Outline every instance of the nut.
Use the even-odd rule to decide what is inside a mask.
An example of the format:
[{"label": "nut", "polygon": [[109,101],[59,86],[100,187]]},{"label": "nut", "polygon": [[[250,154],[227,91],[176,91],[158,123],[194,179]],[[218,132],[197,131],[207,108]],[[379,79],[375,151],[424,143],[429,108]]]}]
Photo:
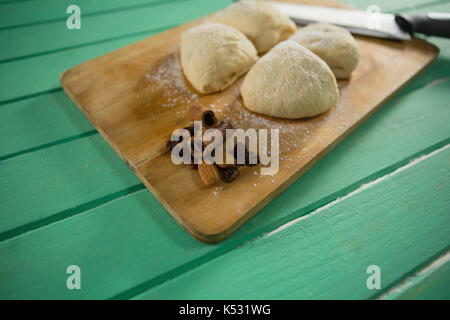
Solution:
[{"label": "nut", "polygon": [[198,171],[201,179],[203,183],[207,186],[212,186],[217,184],[220,180],[220,174],[217,167],[213,164],[206,164],[205,162],[201,162],[203,163],[198,164]]}]

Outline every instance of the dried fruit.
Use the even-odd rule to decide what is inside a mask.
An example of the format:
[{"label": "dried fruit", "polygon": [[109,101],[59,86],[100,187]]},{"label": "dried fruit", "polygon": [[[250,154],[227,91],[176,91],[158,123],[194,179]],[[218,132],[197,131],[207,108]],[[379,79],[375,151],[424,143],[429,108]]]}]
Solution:
[{"label": "dried fruit", "polygon": [[178,142],[177,141],[173,141],[169,140],[166,144],[166,149],[170,154],[172,151],[172,150]]},{"label": "dried fruit", "polygon": [[230,182],[234,181],[239,175],[239,169],[236,167],[238,166],[227,166],[229,167],[219,168],[220,174],[222,181],[229,183]]}]

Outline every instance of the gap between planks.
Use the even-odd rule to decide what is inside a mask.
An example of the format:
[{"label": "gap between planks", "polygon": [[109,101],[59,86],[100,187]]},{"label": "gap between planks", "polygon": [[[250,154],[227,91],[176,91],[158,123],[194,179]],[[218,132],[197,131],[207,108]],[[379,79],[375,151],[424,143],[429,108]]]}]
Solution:
[{"label": "gap between planks", "polygon": [[[424,87],[421,87],[416,89],[413,91],[420,89]],[[59,143],[65,143],[63,142],[65,141],[61,142]],[[44,94],[46,93],[48,92],[44,92]],[[447,146],[449,145],[445,146],[445,147],[449,147]],[[440,0],[439,2],[441,2]],[[63,138],[62,140],[64,140]],[[58,142],[57,144],[59,144]],[[43,148],[45,148],[44,146]],[[438,151],[437,149],[436,151]],[[60,91],[60,88],[59,89]],[[400,94],[401,96],[401,93]]]},{"label": "gap between planks", "polygon": [[[139,184],[99,198],[69,209],[61,211],[43,219],[0,233],[0,242],[6,240],[19,236],[27,232],[35,230],[63,220],[71,217],[102,206],[108,203],[141,191],[145,189],[144,184]],[[280,228],[287,225],[292,225],[294,221],[298,221],[304,218],[308,215],[312,215],[316,211],[322,209],[339,199],[343,200],[343,197],[348,197],[356,191],[355,186],[365,186],[381,178],[375,178],[381,175],[381,177],[392,173],[406,165],[411,165],[412,161],[416,160],[421,158],[423,154],[432,154],[437,151],[449,146],[450,139],[446,139],[419,151],[418,152],[372,174],[363,178],[348,186],[335,192],[337,198],[320,207],[311,209],[310,213],[299,218],[292,220],[281,226],[276,227],[273,231],[262,233],[262,235],[270,235]],[[237,246],[240,246],[261,236],[258,235],[253,238],[249,239]],[[311,205],[314,206],[318,203],[322,203],[323,197]],[[88,136],[99,134],[96,131]],[[294,214],[299,210],[295,210],[290,215]],[[86,137],[80,137],[78,140]],[[348,191],[353,189],[353,191]]]},{"label": "gap between planks", "polygon": [[34,147],[26,149],[16,152],[12,153],[2,156],[0,156],[0,162],[6,160],[7,160],[21,156],[30,153],[48,148],[59,145],[71,142],[77,140],[92,136],[93,135],[98,134],[97,130],[94,129],[80,134],[74,135],[64,138],[60,139]]},{"label": "gap between planks", "polygon": [[422,282],[436,271],[441,267],[450,262],[450,249],[448,251],[436,259],[429,263],[424,267],[421,268],[410,276],[396,284],[384,293],[380,295],[375,299],[379,300],[390,300],[396,298],[409,289],[414,287]]},{"label": "gap between planks", "polygon": [[56,92],[63,91],[62,87],[60,86],[59,86],[54,88],[45,90],[31,94],[19,96],[14,98],[1,101],[0,102],[0,106],[5,106],[5,107],[9,104],[37,97],[48,94],[51,94]]},{"label": "gap between planks", "polygon": [[450,144],[448,144],[428,154],[419,157],[412,160],[407,164],[398,168],[392,172],[386,174],[370,182],[361,185],[360,187],[344,196],[340,197],[317,209],[305,215],[291,221],[262,236],[269,237],[283,230],[284,230],[297,223],[321,212],[333,206],[346,199],[372,187],[393,176],[423,161],[445,150],[450,147]]},{"label": "gap between planks", "polygon": [[[188,1],[190,0],[160,0],[152,3],[142,4],[138,4],[111,9],[106,9],[83,14],[83,17],[88,17],[95,16],[117,12],[131,10],[143,7],[152,6],[156,5],[160,3],[175,2],[179,2]],[[64,21],[67,19],[67,15],[61,15],[60,17],[37,21],[33,22],[23,23],[15,25],[11,25],[0,28],[0,31],[3,31],[11,29],[19,28],[51,23],[59,21]],[[395,13],[401,11],[407,11],[420,9],[440,4],[445,2],[448,0],[438,0],[422,4],[414,4],[410,7],[402,7],[389,10],[385,11],[387,13]],[[35,1],[33,0],[5,0],[0,2],[0,6],[2,5],[11,4]],[[362,10],[365,8],[358,8]]]},{"label": "gap between planks", "polygon": [[[47,143],[5,155],[0,157],[0,162],[6,160],[19,156],[47,148],[81,139],[85,137],[97,134],[99,133],[95,130],[85,132],[70,136]],[[428,83],[418,87],[411,90],[405,90],[405,88],[408,88],[408,83],[395,97],[405,96],[420,90],[428,88],[432,86],[437,85],[450,79],[450,77],[442,77],[434,80]],[[9,100],[4,102],[5,103],[0,102],[0,108],[3,104],[5,108],[14,106],[7,106],[7,104],[15,103],[23,100],[35,98],[47,94],[51,94],[56,93],[62,91],[62,86],[54,89],[43,91],[42,93],[38,93]],[[420,77],[420,74],[419,74],[416,78]]]},{"label": "gap between planks", "polygon": [[36,0],[1,0],[0,2],[0,6],[4,4],[12,4],[21,2],[25,2],[38,1]]},{"label": "gap between planks", "polygon": [[[86,47],[103,43],[113,42],[114,41],[124,39],[138,35],[161,31],[171,28],[175,27],[177,25],[171,25],[164,27],[160,27],[153,29],[145,31],[141,31],[120,36],[100,40],[91,42],[48,51],[24,56],[1,60],[0,63],[12,62],[12,61],[42,56],[49,54],[67,51],[79,48]],[[32,98],[49,93],[62,90],[61,86],[53,88],[27,95],[24,95],[5,100],[0,100],[0,106]],[[423,5],[423,9],[424,8],[436,5],[434,4],[445,3],[446,0],[442,1],[438,0],[440,1],[433,2]],[[394,11],[400,12],[403,11],[407,11],[415,8],[404,7]],[[420,87],[408,92],[412,92],[423,87]],[[36,1],[34,0],[21,0],[24,1]],[[402,95],[401,91],[398,95]]]},{"label": "gap between planks", "polygon": [[[122,7],[121,8],[107,9],[89,13],[82,13],[82,17],[90,17],[102,15],[112,13],[125,11],[147,7],[151,7],[156,5],[170,3],[191,1],[189,0],[160,0],[154,2],[138,4]],[[12,25],[0,28],[0,31],[4,31],[12,29],[33,26],[61,21],[65,21],[69,15],[65,14],[63,16],[56,18],[39,21],[19,24],[17,25]],[[15,1],[4,3],[6,2],[0,2],[0,6],[3,4],[11,4],[19,1],[16,0]],[[35,1],[33,0],[24,0],[27,1]]]},{"label": "gap between planks", "polygon": [[123,35],[118,36],[89,42],[82,43],[77,45],[69,46],[51,50],[44,51],[28,55],[18,56],[11,58],[0,60],[0,64],[12,62],[42,56],[49,54],[58,53],[75,49],[92,46],[92,45],[96,45],[124,39],[136,36],[143,35],[150,33],[156,33],[173,28],[180,24],[169,25],[135,32],[134,32]]},{"label": "gap between planks", "polygon": [[4,232],[0,234],[0,242],[8,240],[22,235],[29,232],[45,227],[47,227],[53,224],[74,216],[84,214],[94,209],[99,208],[111,202],[116,201],[142,191],[146,190],[145,186],[141,183],[130,187],[84,203],[75,207],[64,210],[47,217],[21,226]]},{"label": "gap between planks", "polygon": [[[15,50],[4,50],[0,62],[8,62],[26,59],[26,58],[54,53],[64,52],[79,45],[100,43],[107,39],[166,26],[177,25],[211,13],[226,6],[230,0],[222,0],[218,2],[212,2],[206,6],[207,0],[183,0],[183,2],[172,0],[165,2],[161,2],[149,4],[141,8],[91,17],[84,18],[85,25],[77,36],[70,31],[70,35],[64,25],[57,22],[35,26],[5,30],[2,34],[2,39],[14,45]],[[39,46],[35,46],[40,38],[49,38]],[[31,32],[36,34],[30,38],[25,35]],[[99,32],[86,32],[85,28],[95,30]],[[50,39],[55,35],[59,40],[55,42]],[[118,20],[117,24],[110,24],[114,20]],[[155,12],[161,12],[158,16]]]},{"label": "gap between planks", "polygon": [[[433,156],[450,148],[449,140],[447,139],[446,144],[428,153],[418,156],[417,154],[409,158],[408,162],[404,165],[404,161],[400,161],[401,165],[394,170],[384,175],[369,182],[363,184],[359,187],[343,196],[337,198],[305,215],[295,219],[278,227],[272,231],[264,233],[243,242],[210,258],[205,260],[201,263],[188,268],[184,265],[171,270],[155,278],[140,284],[114,296],[108,299],[113,300],[131,299],[146,291],[159,286],[168,281],[176,278],[186,273],[196,269],[205,263],[208,263],[236,249],[263,237],[269,237],[287,228],[320,212],[335,205],[343,200],[348,198],[370,188],[387,179]],[[177,273],[177,270],[181,270],[182,271]]]},{"label": "gap between planks", "polygon": [[[114,37],[101,39],[96,41],[88,42],[73,46],[69,46],[57,49],[44,51],[32,54],[19,56],[0,60],[0,64],[41,56],[48,54],[56,53],[102,43],[139,35],[154,31],[159,31],[156,29],[161,29],[163,30],[175,27],[177,24],[168,26],[162,27],[131,33],[125,35]],[[90,17],[130,10],[174,3],[181,2],[188,2],[192,0],[162,0],[145,4],[140,4],[122,8],[113,9],[90,13],[83,14],[83,17]],[[64,21],[67,17],[62,17],[43,21],[12,26],[0,28],[0,31],[6,31],[19,28],[52,23],[60,21]],[[443,3],[444,3],[448,0],[440,0],[420,5],[414,5],[412,8],[408,7],[403,7],[386,12],[407,12],[412,10],[421,9]]]},{"label": "gap between planks", "polygon": [[[2,160],[13,158],[13,157],[43,149],[68,142],[75,140],[80,139],[88,135],[92,135],[97,133],[94,131],[90,131],[90,132],[78,135],[71,136],[67,138],[61,139],[56,141],[32,148],[25,150],[0,158],[0,162]],[[416,90],[423,88],[422,86],[408,93],[414,92]],[[54,91],[58,91],[61,89],[59,88]],[[424,87],[425,87],[429,86],[429,84],[425,86]]]}]

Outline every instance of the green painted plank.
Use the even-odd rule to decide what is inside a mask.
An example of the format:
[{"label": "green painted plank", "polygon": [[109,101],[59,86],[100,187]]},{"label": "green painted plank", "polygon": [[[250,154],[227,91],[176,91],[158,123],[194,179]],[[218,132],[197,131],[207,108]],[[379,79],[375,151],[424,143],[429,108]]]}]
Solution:
[{"label": "green painted plank", "polygon": [[[122,47],[164,30],[169,26],[167,20],[163,20],[159,28],[154,30],[137,32],[132,36],[128,35],[117,39],[68,50],[61,51],[21,60],[18,60],[0,64],[0,105],[12,102],[16,99],[22,97],[36,94],[60,88],[59,76],[64,71],[73,66],[81,63],[103,54]],[[219,2],[214,2],[214,6],[210,5],[202,5],[196,10],[190,9],[183,12],[175,11],[179,14],[171,13],[172,17],[170,21],[179,24],[195,19],[212,12],[218,9],[220,5],[224,6],[223,0]],[[102,29],[104,34],[107,34],[108,29]],[[151,15],[143,18],[149,19]],[[183,8],[180,4],[179,8]]]},{"label": "green painted plank", "polygon": [[33,24],[51,22],[58,20],[66,20],[69,15],[66,12],[67,7],[71,5],[78,5],[81,11],[82,17],[108,13],[116,11],[121,11],[129,9],[137,8],[149,5],[151,6],[166,0],[94,0],[47,0],[43,1],[11,2],[3,4],[0,8],[0,29],[16,27]]},{"label": "green painted plank", "polygon": [[450,200],[447,196],[450,192],[450,147],[365,189],[315,213],[275,233],[260,238],[146,292],[136,298],[143,299],[350,299],[368,299],[376,292],[367,288],[366,281],[369,275],[365,272],[370,265],[378,265],[381,271],[381,288],[388,286],[416,266],[450,245],[448,230],[450,226]]},{"label": "green painted plank", "polygon": [[140,184],[137,178],[98,134],[93,136],[6,160],[1,162],[0,169],[0,187],[2,200],[0,204],[0,235],[5,232],[50,216],[85,205],[89,202]]},{"label": "green painted plank", "polygon": [[448,0],[439,0],[432,3],[418,6],[416,7],[414,6],[401,11],[404,12],[413,12],[417,13],[422,12],[420,13],[431,12],[449,12],[450,10],[450,1]]},{"label": "green painted plank", "polygon": [[[46,228],[27,233],[22,236],[0,243],[0,298],[62,298],[66,299],[89,298],[106,298],[141,282],[149,276],[167,271],[167,266],[183,264],[187,260],[193,259],[210,251],[210,247],[193,239],[176,224],[159,204],[145,190],[133,195],[124,197],[96,209],[51,225]],[[67,290],[65,286],[67,276],[64,270],[71,264],[79,265],[83,275],[82,290]]]},{"label": "green painted plank", "polygon": [[444,266],[440,268],[422,281],[418,283],[415,287],[411,288],[399,296],[397,299],[404,300],[409,299],[432,300],[442,299],[443,300],[450,300],[450,263],[447,262]]},{"label": "green painted plank", "polygon": [[[73,105],[69,106],[70,102],[61,96],[54,100],[57,104],[50,107],[38,105],[45,111],[38,110],[36,105],[36,110],[28,111],[25,107],[15,110],[4,107],[0,112],[7,117],[0,117],[3,122],[1,127],[4,131],[2,137],[9,137],[2,140],[2,151],[6,149],[6,153],[11,152],[29,149],[46,143],[50,143],[59,139],[64,139],[73,135],[82,134],[92,129],[78,111],[74,109]],[[45,123],[52,122],[57,128],[50,127],[44,130],[29,130],[32,120],[35,115],[39,115],[36,118],[36,123]],[[64,114],[65,110],[59,114],[60,109],[54,110],[59,107],[60,101],[64,101],[69,109],[67,110],[68,114]],[[19,119],[24,123],[17,122],[19,116],[24,118]],[[448,70],[448,68],[436,68],[440,70]],[[79,127],[85,128],[79,131],[75,130]],[[61,93],[55,93],[51,95],[64,95]],[[10,107],[17,107],[14,103]],[[60,131],[60,129],[67,129],[67,131]],[[23,102],[27,103],[30,101],[26,100]],[[12,115],[18,115],[18,117],[10,116]],[[50,97],[50,102],[54,99]],[[54,111],[57,115],[52,115]],[[44,99],[43,103],[48,102]]]},{"label": "green painted plank", "polygon": [[436,60],[427,68],[415,79],[410,82],[405,88],[401,90],[399,94],[402,95],[407,94],[413,91],[436,82],[442,81],[446,79],[450,78],[450,40],[446,39],[441,39],[432,37],[427,39],[429,41],[439,47],[440,53]]},{"label": "green painted plank", "polygon": [[[111,193],[134,186],[138,183],[130,171],[121,169],[121,174],[126,178],[124,183],[120,180],[106,188],[98,188],[95,183],[91,186],[96,192],[87,192],[76,198],[72,193],[73,180],[76,176],[80,185],[89,184],[90,174],[97,175],[95,181],[112,179],[106,175],[116,171],[103,164],[104,158],[110,159],[114,167],[126,168],[119,159],[109,148],[100,136],[56,146],[51,149],[27,154],[4,162],[0,169],[1,182],[0,189],[10,189],[10,178],[14,176],[16,171],[21,168],[23,179],[14,178],[18,189],[14,189],[14,196],[0,206],[11,220],[0,228],[0,233],[5,232],[53,215],[83,203],[107,196]],[[394,154],[392,159],[385,159],[386,153],[379,154],[377,161],[389,165],[450,137],[450,129],[446,124],[450,117],[447,106],[446,88],[450,81],[446,81],[404,99],[398,98],[385,106],[389,113],[383,120],[379,120],[373,130],[380,130],[376,137],[377,147],[384,143],[383,135],[391,135],[394,129],[399,138],[416,144],[405,146],[401,153],[395,143],[384,151]],[[8,139],[2,139],[1,149],[9,150],[25,145],[36,148],[37,142],[59,136],[61,139],[68,135],[78,132],[80,125],[85,127],[84,133],[90,133],[92,129],[86,119],[62,92],[52,94],[56,100],[48,106],[44,104],[28,105],[23,103],[34,100],[38,103],[52,102],[44,99],[49,96],[44,96],[19,102],[16,108],[5,107],[0,110],[0,124],[4,125],[1,132]],[[60,193],[55,207],[51,189],[46,192],[40,191],[40,181],[27,177],[35,173],[37,167],[48,181],[56,180],[61,182]],[[72,157],[78,154],[88,163],[87,172],[80,174],[74,169],[72,175],[61,177],[61,165],[78,168],[79,157]],[[27,210],[14,204],[22,201],[23,197],[30,194],[34,196],[27,199]],[[287,208],[287,213],[306,203],[292,202]],[[70,163],[60,163],[59,154],[69,154]],[[331,193],[340,186],[334,184],[326,191]],[[17,118],[10,116],[5,112],[17,111]],[[422,105],[431,105],[430,110],[424,109]],[[43,163],[48,165],[36,167],[36,163]],[[379,170],[380,166],[374,166],[374,171]],[[403,126],[412,126],[407,131]],[[356,174],[355,181],[362,177]],[[18,122],[19,118],[27,121]],[[28,107],[36,107],[36,111]],[[46,108],[48,112],[40,112]],[[88,170],[96,170],[93,174]],[[101,154],[106,149],[106,155]],[[53,167],[53,162],[59,163]],[[42,202],[42,198],[49,202]],[[18,130],[15,125],[20,125]],[[99,172],[97,168],[103,168]],[[366,173],[361,171],[362,176]]]},{"label": "green painted plank", "polygon": [[0,0],[0,4],[12,3],[25,2],[32,1],[36,1],[34,0]]},{"label": "green painted plank", "polygon": [[6,106],[0,107],[0,141],[0,160],[8,156],[13,156],[21,152],[32,150],[43,145],[46,146],[61,140],[83,135],[92,132],[94,129],[86,118],[73,103],[63,91],[59,91],[28,99],[26,99]]},{"label": "green painted plank", "polygon": [[[36,98],[22,100],[18,102],[3,106],[0,110],[0,134],[3,138],[0,142],[0,159],[5,156],[71,137],[81,135],[93,129],[78,110],[62,92],[52,92]],[[20,62],[12,63],[11,67],[4,70],[6,75],[17,67],[26,72],[40,72],[44,75],[49,75],[39,82],[33,81],[33,75],[21,77],[20,82],[25,83],[25,87],[13,81],[19,78],[5,79],[3,88],[17,90],[23,93],[27,90],[52,89],[59,87],[58,75],[66,68],[75,62],[80,62],[92,56],[98,55],[135,41],[146,36],[142,35],[126,39],[119,40],[106,45],[94,46],[85,51],[81,49],[27,60],[27,63]],[[432,37],[429,40],[439,46],[441,51],[440,55],[435,62],[405,88],[399,94],[406,94],[434,81],[440,81],[444,78],[450,77],[450,40]],[[44,73],[43,69],[51,65],[53,72]],[[40,124],[38,128],[30,122],[34,119]],[[37,128],[30,131],[30,127]]]},{"label": "green painted plank", "polygon": [[[0,134],[3,138],[0,142],[0,158],[29,150],[37,147],[84,134],[94,129],[63,92],[59,91],[50,93],[37,97],[5,105],[0,108]],[[441,53],[435,62],[399,93],[406,94],[434,81],[440,81],[444,78],[450,77],[450,40],[432,37],[431,41],[440,47]],[[61,66],[58,68],[58,60],[54,56],[41,62],[53,61],[56,70],[54,71],[55,80],[59,70],[63,70],[66,57],[72,62],[77,58],[78,53],[71,52],[68,56],[61,58]],[[137,40],[139,37],[119,41],[112,46],[117,47],[123,44]],[[44,82],[33,82],[31,77],[29,86],[46,84]],[[54,80],[49,82],[59,87],[59,81]],[[99,54],[95,49],[85,54]],[[98,50],[107,50],[111,48],[107,46]],[[35,67],[39,70],[40,66],[45,64],[40,63]],[[26,87],[15,86],[20,90]]]},{"label": "green painted plank", "polygon": [[6,30],[0,33],[0,42],[2,46],[0,53],[0,62],[2,61],[60,50],[88,44],[124,36],[138,32],[150,31],[190,21],[194,17],[200,17],[229,5],[230,0],[211,1],[207,0],[195,0],[183,1],[177,0],[160,2],[155,6],[150,6],[93,16],[82,17],[81,30],[71,30],[66,27],[65,21],[59,21]]},{"label": "green painted plank", "polygon": [[[146,190],[103,204],[88,211],[13,238],[0,243],[0,297],[11,298],[45,297],[50,298],[106,298],[122,293],[122,297],[127,297],[205,262],[257,236],[329,202],[357,187],[361,184],[389,171],[424,149],[432,149],[448,140],[450,133],[447,125],[450,115],[447,105],[446,83],[441,83],[395,99],[390,102],[309,171],[230,238],[219,245],[205,245],[191,238],[176,223],[156,200]],[[78,178],[79,173],[72,168],[78,161],[67,165],[67,170],[71,170],[73,175],[61,174],[57,180],[62,189],[56,196],[67,201],[77,201],[78,195],[71,196],[73,185],[88,186],[98,180],[113,179],[100,174],[94,179],[89,176],[88,169],[96,166],[88,165],[83,178]],[[36,157],[44,157],[49,160],[41,163],[42,169],[29,169],[39,180],[52,181],[55,174],[51,172],[52,164],[65,154],[65,145],[52,148],[59,150],[48,156],[48,149],[15,159],[27,159],[23,164],[31,165]],[[88,290],[77,292],[67,290],[64,286],[65,269],[69,263],[76,263],[88,270],[86,282]],[[36,211],[53,206],[56,200],[54,190],[41,189],[45,195],[31,196],[26,199],[34,209],[20,214],[32,217]],[[92,159],[96,154],[90,151],[89,161],[100,164],[98,170],[108,170],[102,162],[106,159],[115,163],[105,142],[91,138],[92,148],[97,150],[99,159]],[[25,201],[18,191],[7,195],[15,198],[10,203]],[[72,142],[73,154],[85,152],[76,147],[79,142]],[[27,179],[16,179],[16,186]],[[89,192],[101,192],[90,187]],[[43,175],[41,171],[47,171],[49,176]]]},{"label": "green painted plank", "polygon": [[409,300],[413,299],[418,300],[443,299],[447,300],[450,299],[450,251],[446,250],[444,254],[439,256],[438,258],[429,262],[425,266],[421,266],[412,275],[397,283],[387,291],[377,297],[380,300],[390,300],[394,299],[401,300]]},{"label": "green painted plank", "polygon": [[[18,98],[22,98],[25,96],[31,96],[42,93],[61,88],[59,78],[62,72],[73,66],[127,45],[140,40],[157,32],[151,32],[147,34],[141,34],[126,38],[90,46],[36,57],[7,63],[0,64],[0,105],[12,102]],[[6,75],[13,75],[12,77]]]},{"label": "green painted plank", "polygon": [[[210,12],[218,10],[230,4],[231,0],[212,1],[200,0],[177,0],[150,2],[143,6],[141,0],[137,0],[139,5],[133,7],[128,10],[113,10],[117,6],[125,3],[115,0],[111,5],[112,10],[105,14],[89,14],[91,5],[94,11],[105,7],[106,3],[94,1],[87,9],[87,14],[82,15],[82,27],[79,31],[66,29],[65,20],[50,21],[44,24],[34,25],[26,25],[22,27],[8,30],[0,34],[0,41],[4,44],[3,49],[0,53],[0,61],[8,61],[12,59],[30,56],[63,49],[112,38],[120,37],[133,33],[147,31],[175,24],[182,17],[192,14],[203,15]],[[58,1],[58,6],[49,2],[43,6],[35,2],[29,3],[9,4],[14,8],[18,6],[26,6],[26,10],[18,8],[16,12],[9,10],[2,10],[2,15],[6,20],[15,18],[15,13],[20,12],[20,17],[37,16],[42,12],[52,15],[54,11],[64,13],[66,2]],[[49,6],[52,10],[46,10]],[[79,4],[84,5],[85,1]]]},{"label": "green painted plank", "polygon": [[[75,65],[142,39],[156,32],[150,32],[112,41],[45,55],[22,60],[15,61],[0,64],[0,105],[25,96],[45,92],[60,87],[59,78],[60,74],[67,69]],[[445,52],[442,52],[439,58],[446,57],[445,60],[431,66],[427,71],[427,76],[418,78],[415,82],[415,88],[423,86],[433,78],[436,72],[436,77],[442,77],[443,74],[448,74],[450,69],[445,67],[450,56],[450,52],[447,45]],[[198,15],[186,17],[187,20],[192,20],[200,16]]]},{"label": "green painted plank", "polygon": [[[44,1],[6,1],[0,2],[2,5],[0,13],[0,29],[16,27],[33,24],[50,22],[56,20],[65,20],[68,16],[65,9],[70,5],[75,4],[79,6],[83,16],[88,16],[108,13],[113,11],[126,10],[153,4],[166,0],[96,0],[48,0]],[[342,1],[361,9],[365,9],[370,5],[378,5],[383,12],[390,11],[396,11],[415,8],[436,3],[436,0],[403,0],[399,1],[377,0],[362,1],[348,0]]]}]

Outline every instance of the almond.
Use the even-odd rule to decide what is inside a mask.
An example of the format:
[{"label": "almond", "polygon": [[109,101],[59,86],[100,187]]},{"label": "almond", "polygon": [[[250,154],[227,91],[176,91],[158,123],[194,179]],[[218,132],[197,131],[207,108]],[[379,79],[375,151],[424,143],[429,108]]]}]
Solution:
[{"label": "almond", "polygon": [[220,180],[220,174],[217,168],[214,164],[207,164],[204,162],[200,163],[202,164],[198,164],[198,171],[201,179],[203,183],[207,186],[212,186],[217,184]]}]

